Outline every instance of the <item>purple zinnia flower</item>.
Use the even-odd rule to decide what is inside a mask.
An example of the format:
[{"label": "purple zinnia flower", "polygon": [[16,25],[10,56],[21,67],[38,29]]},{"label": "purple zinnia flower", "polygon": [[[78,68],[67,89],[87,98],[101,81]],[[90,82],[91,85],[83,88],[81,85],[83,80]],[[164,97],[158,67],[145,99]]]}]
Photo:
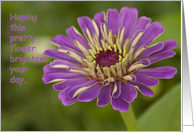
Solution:
[{"label": "purple zinnia flower", "polygon": [[57,59],[43,67],[44,73],[43,79],[44,83],[59,82],[53,85],[54,90],[60,90],[59,99],[62,101],[63,105],[70,105],[78,101],[83,102],[89,102],[96,98],[97,98],[97,105],[101,107],[107,105],[110,101],[113,108],[122,112],[126,112],[129,108],[129,102],[132,102],[137,96],[137,90],[141,92],[143,95],[152,97],[154,94],[152,90],[147,86],[155,86],[160,82],[155,78],[162,78],[167,79],[172,78],[178,72],[174,67],[167,66],[152,68],[144,68],[160,60],[172,57],[177,53],[171,50],[177,47],[176,40],[167,40],[148,47],[149,44],[164,31],[164,27],[158,22],[154,22],[150,24],[151,19],[143,16],[138,19],[138,13],[136,8],[131,8],[125,7],[120,10],[120,15],[116,9],[109,9],[106,17],[104,12],[97,13],[92,20],[88,16],[79,17],[78,22],[84,34],[85,38],[79,33],[77,29],[73,26],[66,30],[68,37],[61,35],[57,35],[51,42],[59,46],[58,50],[49,49],[44,52],[44,54]]}]

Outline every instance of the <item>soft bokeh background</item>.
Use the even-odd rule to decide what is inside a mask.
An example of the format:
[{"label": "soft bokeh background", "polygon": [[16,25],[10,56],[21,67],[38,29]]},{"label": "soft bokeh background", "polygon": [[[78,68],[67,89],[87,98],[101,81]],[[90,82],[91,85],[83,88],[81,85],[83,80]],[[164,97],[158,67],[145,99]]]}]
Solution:
[{"label": "soft bokeh background", "polygon": [[[88,103],[76,103],[70,106],[63,106],[61,102],[58,98],[59,91],[54,91],[52,88],[52,84],[44,84],[42,80],[43,72],[43,66],[50,62],[36,63],[28,62],[23,66],[21,62],[11,63],[9,59],[10,54],[15,57],[21,55],[22,57],[26,55],[40,57],[46,48],[57,48],[50,43],[50,40],[54,38],[57,34],[62,34],[66,35],[66,29],[73,25],[80,31],[80,29],[77,23],[77,17],[84,16],[88,16],[92,19],[96,12],[106,11],[110,8],[115,8],[119,10],[125,6],[138,8],[139,16],[146,16],[152,18],[152,22],[157,21],[161,22],[165,28],[165,32],[159,37],[153,43],[170,39],[176,40],[178,47],[173,50],[177,53],[175,57],[160,61],[150,66],[151,67],[156,67],[168,65],[177,68],[178,72],[173,79],[160,79],[159,86],[151,87],[156,95],[152,98],[143,96],[139,91],[138,96],[132,104],[138,123],[140,129],[145,130],[181,130],[181,110],[180,112],[181,104],[180,84],[181,80],[181,2],[170,2],[166,1],[162,2],[141,2],[122,1],[106,2],[101,1],[95,2],[44,2],[40,1],[28,2],[7,2],[3,1],[1,4],[1,130],[6,130],[13,131],[17,130],[50,131],[80,130],[113,131],[121,131],[126,130],[124,123],[118,111],[115,111],[110,104],[104,107],[98,107],[96,104],[96,99]],[[14,42],[19,46],[35,46],[38,48],[33,52],[29,53],[21,52],[10,52],[10,46],[9,39],[10,35],[15,36],[21,36],[26,35],[37,36],[34,44],[26,42]],[[19,24],[21,22],[10,21],[10,13],[14,14],[23,15],[27,13],[30,15],[37,15],[37,22],[26,21],[21,25],[26,25],[26,31],[22,32],[17,32],[11,31],[9,26],[14,23]],[[9,67],[28,67],[28,70],[24,73],[14,73],[10,75]],[[26,83],[21,85],[14,83],[13,85],[9,80],[14,75],[25,79]]]}]

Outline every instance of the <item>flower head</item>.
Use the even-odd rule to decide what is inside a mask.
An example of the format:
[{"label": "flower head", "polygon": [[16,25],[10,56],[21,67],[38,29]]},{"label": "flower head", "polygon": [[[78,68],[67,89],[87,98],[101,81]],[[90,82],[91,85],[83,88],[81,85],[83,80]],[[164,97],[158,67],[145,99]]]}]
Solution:
[{"label": "flower head", "polygon": [[59,83],[53,85],[54,90],[60,90],[59,99],[62,101],[63,105],[70,105],[77,101],[84,102],[89,102],[96,98],[97,98],[97,106],[105,106],[110,102],[115,110],[119,110],[122,112],[126,112],[129,108],[129,102],[132,102],[137,96],[137,90],[141,92],[143,95],[152,97],[154,94],[152,90],[147,86],[156,86],[159,82],[156,78],[161,78],[168,79],[173,77],[178,72],[174,67],[167,66],[152,68],[145,68],[154,63],[165,58],[173,57],[176,53],[172,50],[177,46],[175,40],[167,40],[148,47],[149,44],[164,31],[164,27],[158,22],[151,23],[151,19],[143,16],[138,19],[138,13],[136,8],[131,8],[125,7],[120,10],[120,15],[116,9],[109,9],[106,17],[104,12],[97,13],[92,20],[88,16],[79,17],[78,22],[84,34],[85,38],[81,35],[75,27],[71,27],[66,30],[68,37],[61,35],[57,35],[51,42],[59,46],[58,50],[49,49],[44,52],[44,54],[57,59],[43,67],[44,73],[42,80],[46,83],[57,82]]}]

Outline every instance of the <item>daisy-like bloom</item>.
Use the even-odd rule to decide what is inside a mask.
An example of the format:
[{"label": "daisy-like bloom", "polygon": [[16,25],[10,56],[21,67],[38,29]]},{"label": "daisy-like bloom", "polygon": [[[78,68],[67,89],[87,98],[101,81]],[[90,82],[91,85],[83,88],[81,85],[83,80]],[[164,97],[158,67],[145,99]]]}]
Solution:
[{"label": "daisy-like bloom", "polygon": [[143,16],[138,19],[138,12],[136,8],[131,8],[125,7],[121,9],[120,13],[115,9],[108,9],[106,17],[104,12],[97,13],[92,20],[88,16],[79,17],[78,22],[84,34],[85,38],[78,31],[74,26],[71,27],[66,30],[68,37],[63,35],[58,35],[50,41],[60,47],[57,50],[49,49],[44,52],[44,54],[57,59],[43,67],[44,73],[42,80],[46,83],[58,82],[53,85],[54,90],[60,90],[59,98],[62,102],[62,104],[68,106],[78,101],[83,102],[89,102],[96,98],[97,98],[97,105],[101,107],[106,105],[111,102],[113,109],[125,112],[129,109],[129,102],[132,102],[137,96],[137,90],[141,92],[143,95],[152,97],[154,94],[152,90],[147,86],[156,86],[159,82],[156,78],[170,79],[178,72],[174,67],[167,66],[152,68],[145,68],[153,63],[166,58],[172,57],[176,54],[173,50],[177,45],[175,40],[167,40],[148,47],[149,44],[164,31],[164,27],[158,22],[151,23],[151,19]]}]

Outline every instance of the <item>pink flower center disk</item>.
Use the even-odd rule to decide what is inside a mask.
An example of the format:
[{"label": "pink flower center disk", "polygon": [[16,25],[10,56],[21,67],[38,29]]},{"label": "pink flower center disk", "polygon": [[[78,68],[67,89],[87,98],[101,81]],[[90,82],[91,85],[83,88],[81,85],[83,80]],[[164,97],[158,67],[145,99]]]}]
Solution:
[{"label": "pink flower center disk", "polygon": [[105,66],[110,67],[112,65],[116,65],[114,64],[119,63],[119,52],[118,51],[116,52],[110,50],[106,50],[104,53],[104,51],[100,51],[99,54],[96,55],[96,60],[95,58],[97,65],[98,63],[100,67],[107,67]]}]

